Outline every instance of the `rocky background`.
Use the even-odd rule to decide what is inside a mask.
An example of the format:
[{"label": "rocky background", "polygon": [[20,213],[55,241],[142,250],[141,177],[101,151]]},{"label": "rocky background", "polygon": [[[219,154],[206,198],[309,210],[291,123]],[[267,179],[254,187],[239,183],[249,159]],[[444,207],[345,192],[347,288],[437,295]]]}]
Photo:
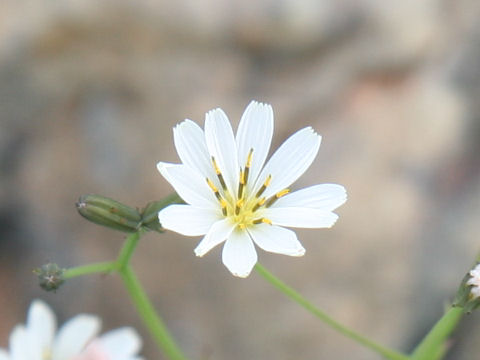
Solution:
[{"label": "rocky background", "polygon": [[[236,125],[250,99],[272,103],[276,116],[274,146],[301,127],[311,125],[324,136],[320,152],[312,167],[296,184],[297,188],[326,181],[345,185],[350,200],[337,211],[341,217],[333,229],[297,231],[307,251],[305,258],[294,259],[260,252],[260,262],[336,318],[380,342],[409,352],[441,313],[480,248],[480,2],[469,0],[382,1],[378,0],[298,0],[242,2],[204,0],[168,1],[83,0],[73,1],[0,1],[0,346],[6,346],[11,328],[25,318],[25,309],[36,296],[53,305],[61,321],[81,311],[102,315],[105,329],[132,324],[144,335],[144,357],[163,360],[136,315],[118,277],[93,276],[69,281],[57,294],[41,292],[30,270],[50,260],[66,267],[114,258],[122,243],[122,234],[88,223],[76,213],[74,203],[81,193],[98,193],[138,207],[173,191],[155,169],[158,160],[177,162],[171,128],[186,117],[202,123],[206,110],[221,106]],[[260,359],[308,359],[363,360],[380,358],[334,332],[273,289],[254,272],[246,281],[232,277],[220,262],[220,247],[201,260],[192,253],[198,239],[169,234],[145,235],[132,262],[157,306],[190,359],[229,360]],[[472,313],[455,333],[448,359],[473,360],[479,359],[480,316]]]}]

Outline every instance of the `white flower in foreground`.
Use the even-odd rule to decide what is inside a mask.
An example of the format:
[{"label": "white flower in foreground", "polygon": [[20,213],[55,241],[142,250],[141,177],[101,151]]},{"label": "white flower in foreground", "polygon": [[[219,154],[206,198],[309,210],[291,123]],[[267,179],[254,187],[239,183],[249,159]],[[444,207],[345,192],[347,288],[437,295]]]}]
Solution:
[{"label": "white flower in foreground", "polygon": [[114,330],[97,337],[100,327],[100,321],[98,317],[85,314],[78,315],[69,320],[56,333],[56,318],[51,309],[44,302],[36,300],[31,303],[28,313],[26,325],[20,324],[15,327],[10,336],[9,343],[9,352],[0,348],[0,360],[141,360],[137,355],[141,347],[141,340],[136,331],[131,328],[125,327]]},{"label": "white flower in foreground", "polygon": [[243,114],[235,137],[226,114],[219,108],[206,113],[204,131],[192,120],[186,120],[174,127],[174,143],[182,164],[158,163],[158,170],[188,205],[170,205],[159,212],[159,220],[163,227],[187,236],[205,235],[195,250],[196,256],[202,256],[226,239],[222,254],[223,263],[235,276],[247,277],[257,261],[257,254],[253,243],[266,251],[293,256],[302,256],[305,252],[294,232],[283,227],[323,228],[332,226],[339,217],[331,211],[346,202],[346,193],[344,187],[334,184],[316,185],[291,193],[288,187],[304,173],[316,157],[322,139],[310,126],[300,130],[285,141],[264,166],[273,134],[273,111],[270,105],[252,101]]},{"label": "white flower in foreground", "polygon": [[480,264],[478,264],[475,268],[470,271],[469,273],[471,277],[466,283],[467,285],[472,286],[471,290],[470,291],[474,299],[480,297]]}]

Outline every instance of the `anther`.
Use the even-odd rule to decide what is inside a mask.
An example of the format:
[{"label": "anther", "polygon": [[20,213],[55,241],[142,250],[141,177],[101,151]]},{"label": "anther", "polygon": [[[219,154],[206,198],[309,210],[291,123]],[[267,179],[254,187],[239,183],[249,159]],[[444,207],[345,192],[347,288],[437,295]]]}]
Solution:
[{"label": "anther", "polygon": [[264,223],[267,224],[272,225],[272,221],[270,219],[266,218],[260,218],[255,220],[251,223],[256,224]]},{"label": "anther", "polygon": [[209,178],[206,178],[207,183],[210,188],[211,188],[214,193],[218,192],[218,189],[214,184]]},{"label": "anther", "polygon": [[246,183],[248,179],[249,171],[250,167],[251,168],[253,157],[253,148],[251,148],[247,157],[247,161],[245,166],[244,177],[244,183]]},{"label": "anther", "polygon": [[240,169],[239,183],[238,192],[237,196],[239,199],[243,197],[243,192],[245,184],[245,172]]},{"label": "anther", "polygon": [[255,196],[256,196],[258,199],[261,195],[266,189],[270,184],[272,176],[270,175],[269,174],[261,188],[258,191]]},{"label": "anther", "polygon": [[218,188],[217,188],[209,178],[206,178],[207,183],[210,188],[211,188],[215,195],[217,199],[221,202],[223,199],[219,192]]},{"label": "anther", "polygon": [[212,156],[211,158],[214,169],[219,180],[223,189],[224,190],[228,189],[227,188],[222,174],[216,162],[214,157]]},{"label": "anther", "polygon": [[264,196],[263,199],[262,197],[252,209],[252,212],[254,212],[265,203],[266,199]]},{"label": "anther", "polygon": [[265,206],[268,207],[269,207],[280,198],[284,196],[290,192],[291,191],[287,188],[280,191],[273,196],[267,201]]},{"label": "anther", "polygon": [[220,176],[221,172],[218,166],[214,157],[213,155],[211,158],[214,168],[215,171],[218,176],[219,174]]},{"label": "anther", "polygon": [[243,199],[239,199],[236,203],[235,211],[235,215],[239,215],[241,209],[244,203]]},{"label": "anther", "polygon": [[222,198],[218,200],[220,200],[221,209],[222,207],[222,212],[224,216],[227,216],[227,202]]}]

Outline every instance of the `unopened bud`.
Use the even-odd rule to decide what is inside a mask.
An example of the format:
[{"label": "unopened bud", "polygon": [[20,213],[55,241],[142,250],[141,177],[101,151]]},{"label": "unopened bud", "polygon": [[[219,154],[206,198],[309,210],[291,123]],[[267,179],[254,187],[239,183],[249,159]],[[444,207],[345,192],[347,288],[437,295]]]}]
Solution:
[{"label": "unopened bud", "polygon": [[465,275],[460,285],[455,298],[453,305],[458,307],[462,307],[465,313],[469,313],[471,312],[480,306],[480,264],[477,264],[474,268]]},{"label": "unopened bud", "polygon": [[60,268],[57,264],[53,263],[48,263],[43,265],[39,268],[35,269],[33,272],[37,275],[39,280],[39,284],[41,288],[47,291],[55,291],[63,284],[64,280],[63,274],[65,270]]},{"label": "unopened bud", "polygon": [[109,198],[97,195],[82,195],[76,205],[78,212],[86,219],[97,224],[121,231],[130,233],[138,231],[141,225],[141,217],[138,210]]}]

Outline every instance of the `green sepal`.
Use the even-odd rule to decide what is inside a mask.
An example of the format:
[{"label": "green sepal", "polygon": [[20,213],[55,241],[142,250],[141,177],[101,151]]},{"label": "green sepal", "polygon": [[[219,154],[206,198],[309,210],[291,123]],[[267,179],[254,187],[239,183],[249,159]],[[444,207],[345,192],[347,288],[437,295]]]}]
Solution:
[{"label": "green sepal", "polygon": [[158,212],[164,207],[164,203],[161,201],[156,201],[148,203],[142,212],[142,225],[149,230],[156,231],[161,233],[165,232],[161,225],[158,218]]},{"label": "green sepal", "polygon": [[163,233],[164,230],[159,221],[158,216],[159,211],[169,205],[174,204],[184,204],[184,201],[175,193],[170,195],[164,199],[159,201],[155,201],[148,203],[141,213],[142,219],[142,224],[146,229]]}]

